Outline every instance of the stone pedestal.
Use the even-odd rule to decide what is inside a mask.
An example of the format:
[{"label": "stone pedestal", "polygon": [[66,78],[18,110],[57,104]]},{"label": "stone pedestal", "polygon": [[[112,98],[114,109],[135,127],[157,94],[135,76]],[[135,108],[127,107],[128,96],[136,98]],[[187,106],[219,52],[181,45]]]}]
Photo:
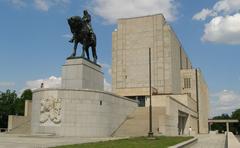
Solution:
[{"label": "stone pedestal", "polygon": [[111,93],[103,91],[104,85],[104,78],[100,66],[82,58],[76,58],[74,59],[68,59],[62,68],[62,88],[46,88],[38,89],[33,91],[32,115],[31,122],[31,126],[32,134],[52,134],[60,136],[96,137],[110,137],[118,127],[122,124],[129,114],[137,108],[137,102],[133,100],[115,95]]},{"label": "stone pedestal", "polygon": [[86,89],[99,90],[103,90],[104,88],[103,83],[104,85],[104,79],[103,74],[101,70],[101,66],[88,61],[82,58],[78,58],[74,59],[68,59],[65,64],[62,68],[62,88],[65,89]]}]

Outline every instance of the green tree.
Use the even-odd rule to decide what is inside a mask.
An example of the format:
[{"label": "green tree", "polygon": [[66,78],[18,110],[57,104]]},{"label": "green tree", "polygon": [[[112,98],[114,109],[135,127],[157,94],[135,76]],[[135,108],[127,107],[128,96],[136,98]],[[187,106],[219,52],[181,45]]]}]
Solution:
[{"label": "green tree", "polygon": [[24,91],[21,96],[22,99],[25,100],[32,100],[32,90],[31,89],[28,89],[24,90]]},{"label": "green tree", "polygon": [[8,116],[9,115],[14,115],[16,114],[15,105],[16,105],[15,103],[18,98],[16,92],[14,91],[6,90],[6,92],[0,92],[0,127],[5,128],[7,128]]},{"label": "green tree", "polygon": [[[211,130],[219,130],[217,131],[222,132],[226,131],[226,124],[224,123],[213,123],[211,126]],[[231,119],[231,117],[227,114],[222,114],[221,116],[216,116],[212,118],[214,119]]]},{"label": "green tree", "polygon": [[30,89],[26,89],[21,95],[22,96],[18,97],[16,91],[6,90],[6,92],[0,92],[0,127],[3,128],[7,128],[8,120],[8,116],[11,115],[24,115],[24,110],[25,100],[32,100],[32,92]]},{"label": "green tree", "polygon": [[21,98],[18,98],[15,102],[15,106],[17,116],[18,115],[24,115],[25,101],[26,100],[32,100],[32,93],[31,89],[27,89],[25,90],[24,90],[20,97]]},{"label": "green tree", "polygon": [[[236,119],[240,121],[240,109],[238,109],[233,112],[232,113],[231,117],[233,118],[231,119]],[[236,134],[240,134],[240,124],[238,123],[234,123],[233,126],[233,132]]]}]

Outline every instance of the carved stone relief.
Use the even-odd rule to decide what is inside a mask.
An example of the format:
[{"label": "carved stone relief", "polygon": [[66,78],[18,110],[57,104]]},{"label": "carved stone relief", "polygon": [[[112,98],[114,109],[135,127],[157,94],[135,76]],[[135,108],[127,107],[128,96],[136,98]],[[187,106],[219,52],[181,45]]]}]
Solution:
[{"label": "carved stone relief", "polygon": [[61,99],[52,97],[48,97],[46,98],[42,98],[40,102],[41,106],[40,111],[40,122],[43,126],[44,124],[51,125],[57,125],[61,123],[61,108],[62,110],[61,103]]}]

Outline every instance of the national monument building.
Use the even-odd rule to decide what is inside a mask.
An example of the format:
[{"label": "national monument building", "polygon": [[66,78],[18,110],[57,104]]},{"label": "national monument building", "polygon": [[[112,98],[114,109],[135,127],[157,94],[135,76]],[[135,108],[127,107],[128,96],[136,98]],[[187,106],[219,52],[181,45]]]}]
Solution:
[{"label": "national monument building", "polygon": [[120,128],[116,134],[125,135],[137,134],[142,135],[148,133],[148,125],[149,87],[149,58],[148,49],[151,48],[152,85],[153,93],[152,99],[153,111],[153,127],[154,133],[161,133],[167,135],[174,135],[187,134],[190,126],[195,133],[208,133],[208,115],[209,111],[208,92],[207,85],[200,70],[193,68],[192,64],[176,35],[169,24],[166,21],[163,15],[160,14],[156,15],[147,16],[123,19],[119,19],[117,28],[112,34],[112,85],[113,93],[139,101],[139,107],[131,114],[129,118]]},{"label": "national monument building", "polygon": [[[121,136],[145,136],[148,134],[149,120],[149,56],[148,52],[151,47],[151,59],[152,107],[153,131],[155,135],[189,135],[189,128],[192,128],[191,135],[202,133],[208,133],[208,115],[209,111],[208,92],[207,85],[200,70],[193,68],[192,64],[173,30],[160,13],[156,15],[146,16],[133,18],[119,19],[117,28],[112,34],[112,92],[108,92],[104,91],[103,86],[104,78],[101,66],[96,63],[96,55],[94,61],[81,57],[76,56],[76,47],[71,57],[67,58],[62,67],[62,83],[60,88],[40,88],[33,91],[33,100],[25,105],[25,116],[9,116],[8,129],[9,133],[25,133],[33,135],[44,134],[63,136],[98,137]],[[69,21],[80,21],[82,17],[71,17]]]}]

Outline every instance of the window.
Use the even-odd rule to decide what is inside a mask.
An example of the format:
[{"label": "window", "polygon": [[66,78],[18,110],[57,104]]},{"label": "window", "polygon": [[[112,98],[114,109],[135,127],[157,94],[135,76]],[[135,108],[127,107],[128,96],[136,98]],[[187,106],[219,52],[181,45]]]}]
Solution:
[{"label": "window", "polygon": [[184,78],[184,88],[191,88],[191,79],[189,78]]},{"label": "window", "polygon": [[138,104],[139,107],[145,107],[145,96],[138,96],[137,99],[139,103]]}]

